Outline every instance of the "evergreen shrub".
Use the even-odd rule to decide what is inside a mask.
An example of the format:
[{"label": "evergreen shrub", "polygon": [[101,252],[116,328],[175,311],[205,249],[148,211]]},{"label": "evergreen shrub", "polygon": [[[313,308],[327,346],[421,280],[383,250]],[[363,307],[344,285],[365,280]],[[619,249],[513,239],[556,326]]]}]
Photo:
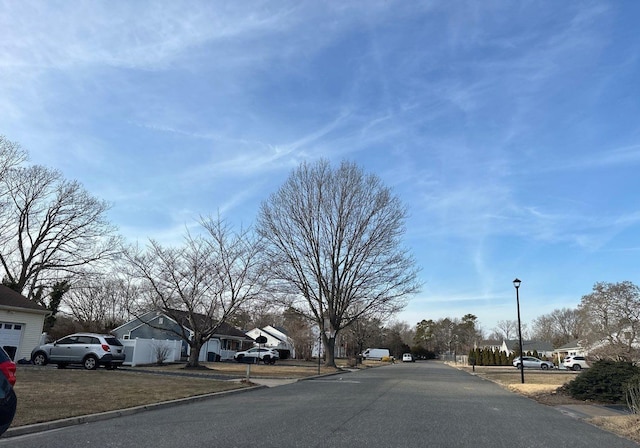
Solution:
[{"label": "evergreen shrub", "polygon": [[572,397],[581,400],[589,400],[607,403],[625,403],[626,399],[626,386],[634,376],[640,374],[640,369],[629,362],[623,361],[611,361],[603,360],[593,364],[591,368],[583,371],[573,380],[564,386],[564,390]]}]

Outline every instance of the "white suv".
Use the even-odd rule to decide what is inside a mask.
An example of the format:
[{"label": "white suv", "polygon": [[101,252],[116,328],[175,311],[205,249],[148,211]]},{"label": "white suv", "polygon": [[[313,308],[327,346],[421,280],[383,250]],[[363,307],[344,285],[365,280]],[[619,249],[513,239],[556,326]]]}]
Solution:
[{"label": "white suv", "polygon": [[590,367],[586,360],[585,356],[567,356],[563,361],[563,366],[568,369],[575,370],[573,371],[578,371],[584,368],[588,368]]},{"label": "white suv", "polygon": [[266,364],[274,364],[279,358],[279,352],[274,349],[266,347],[254,347],[246,351],[238,352],[234,355],[234,359],[238,362],[257,362],[261,360]]},{"label": "white suv", "polygon": [[77,333],[65,337],[54,342],[35,347],[31,354],[31,362],[36,365],[57,364],[59,368],[64,368],[70,364],[79,364],[88,370],[96,369],[99,365],[103,365],[108,369],[114,369],[122,365],[125,360],[125,352],[123,344],[115,336],[90,333]]}]

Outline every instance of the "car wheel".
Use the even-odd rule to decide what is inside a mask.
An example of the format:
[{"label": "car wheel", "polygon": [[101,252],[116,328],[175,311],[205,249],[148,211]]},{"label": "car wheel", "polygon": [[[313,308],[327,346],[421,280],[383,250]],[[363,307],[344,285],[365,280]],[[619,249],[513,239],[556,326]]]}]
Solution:
[{"label": "car wheel", "polygon": [[243,362],[244,355],[237,355],[239,356],[235,357],[235,360],[240,363]]},{"label": "car wheel", "polygon": [[274,358],[270,360],[269,364],[271,365],[275,365],[276,361],[276,358]]},{"label": "car wheel", "polygon": [[32,360],[33,364],[38,366],[42,366],[46,365],[48,361],[46,356],[43,352],[39,352],[34,355],[34,356]]},{"label": "car wheel", "polygon": [[572,366],[572,370],[577,371],[581,370],[581,366],[579,364],[575,364]]},{"label": "car wheel", "polygon": [[549,367],[547,364],[542,364],[541,367],[542,370],[546,370],[550,368]]},{"label": "car wheel", "polygon": [[263,362],[265,365],[269,364],[271,360],[270,356],[266,355],[265,357],[264,355]]},{"label": "car wheel", "polygon": [[520,369],[520,363],[519,363],[515,365],[516,370],[517,369]]},{"label": "car wheel", "polygon": [[94,370],[98,367],[98,362],[96,357],[92,355],[90,355],[85,358],[83,362],[83,367],[87,370]]}]

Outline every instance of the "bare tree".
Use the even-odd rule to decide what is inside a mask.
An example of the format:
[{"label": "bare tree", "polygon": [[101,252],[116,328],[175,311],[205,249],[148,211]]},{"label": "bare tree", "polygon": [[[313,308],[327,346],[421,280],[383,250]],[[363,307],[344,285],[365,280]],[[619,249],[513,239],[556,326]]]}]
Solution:
[{"label": "bare tree", "polygon": [[100,332],[109,331],[126,321],[129,317],[129,311],[134,303],[141,295],[140,288],[128,278],[113,275],[100,275],[86,276],[76,282],[65,297],[64,303],[70,311],[72,316],[81,324],[86,331],[93,331]]},{"label": "bare tree", "polygon": [[494,327],[494,332],[502,337],[507,340],[513,339],[513,338],[517,337],[518,324],[517,320],[501,320],[497,322],[495,329]]},{"label": "bare tree", "polygon": [[601,358],[609,358],[633,361],[640,359],[638,347],[640,343],[640,288],[631,282],[625,281],[618,283],[611,283],[601,282],[594,285],[593,292],[582,297],[579,309],[582,314],[585,327],[585,333],[584,338],[589,346],[593,347],[590,351],[590,355]]},{"label": "bare tree", "polygon": [[33,300],[39,287],[53,284],[57,281],[69,279],[86,269],[89,265],[114,256],[120,244],[114,227],[107,221],[106,214],[109,208],[108,204],[91,196],[79,183],[65,180],[59,172],[40,166],[32,166],[25,168],[10,168],[0,180],[0,188],[4,195],[4,205],[0,210],[0,264],[4,271],[3,283]]},{"label": "bare tree", "polygon": [[533,321],[533,338],[539,340],[552,342],[554,346],[561,346],[573,340],[580,339],[582,332],[581,333],[582,322],[581,315],[578,309],[563,308],[557,309],[548,314],[540,316]]},{"label": "bare tree", "polygon": [[348,355],[358,356],[368,347],[376,347],[382,344],[384,332],[383,326],[379,319],[375,318],[363,318],[357,320],[345,329],[345,340],[348,346]]},{"label": "bare tree", "polygon": [[200,350],[222,323],[226,323],[252,301],[261,297],[264,286],[263,271],[258,255],[261,249],[259,242],[247,229],[236,233],[222,221],[209,218],[201,221],[205,235],[195,236],[187,232],[184,245],[179,247],[164,247],[158,242],[151,240],[146,249],[132,248],[125,253],[137,277],[150,292],[151,306],[163,312],[182,325],[174,333],[191,347],[187,367],[198,367]]},{"label": "bare tree", "polygon": [[312,350],[316,338],[311,327],[310,322],[307,318],[298,314],[293,309],[286,309],[283,314],[283,325],[289,337],[293,340],[295,350],[296,358],[301,359],[310,360],[312,357]]},{"label": "bare tree", "polygon": [[266,253],[273,278],[281,292],[297,294],[292,307],[315,322],[319,329],[325,350],[327,366],[335,366],[334,351],[336,335],[358,319],[367,316],[390,315],[405,307],[408,296],[419,290],[414,259],[400,244],[403,233],[406,211],[400,200],[373,175],[365,175],[355,164],[344,162],[334,171],[326,160],[311,165],[304,163],[294,171],[284,185],[263,204],[260,211],[258,228],[261,235],[268,242]]}]

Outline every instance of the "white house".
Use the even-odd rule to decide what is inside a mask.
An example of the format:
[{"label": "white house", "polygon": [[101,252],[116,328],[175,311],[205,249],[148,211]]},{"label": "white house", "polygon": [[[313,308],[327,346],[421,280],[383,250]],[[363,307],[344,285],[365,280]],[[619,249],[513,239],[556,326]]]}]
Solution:
[{"label": "white house", "polygon": [[276,349],[280,354],[281,359],[295,358],[295,349],[293,340],[287,336],[283,329],[271,326],[267,326],[263,328],[255,328],[245,333],[255,341],[260,336],[264,336],[268,341],[262,345],[271,348]]},{"label": "white house", "polygon": [[44,319],[51,312],[6,286],[0,284],[0,344],[14,361],[30,358],[31,350],[39,344],[43,331]]},{"label": "white house", "polygon": [[[537,352],[540,356],[549,358],[553,356],[554,350],[552,345],[550,342],[538,341],[522,340],[522,349],[525,354],[531,352]],[[519,350],[519,340],[503,340],[500,350],[506,352],[508,356]]]}]

